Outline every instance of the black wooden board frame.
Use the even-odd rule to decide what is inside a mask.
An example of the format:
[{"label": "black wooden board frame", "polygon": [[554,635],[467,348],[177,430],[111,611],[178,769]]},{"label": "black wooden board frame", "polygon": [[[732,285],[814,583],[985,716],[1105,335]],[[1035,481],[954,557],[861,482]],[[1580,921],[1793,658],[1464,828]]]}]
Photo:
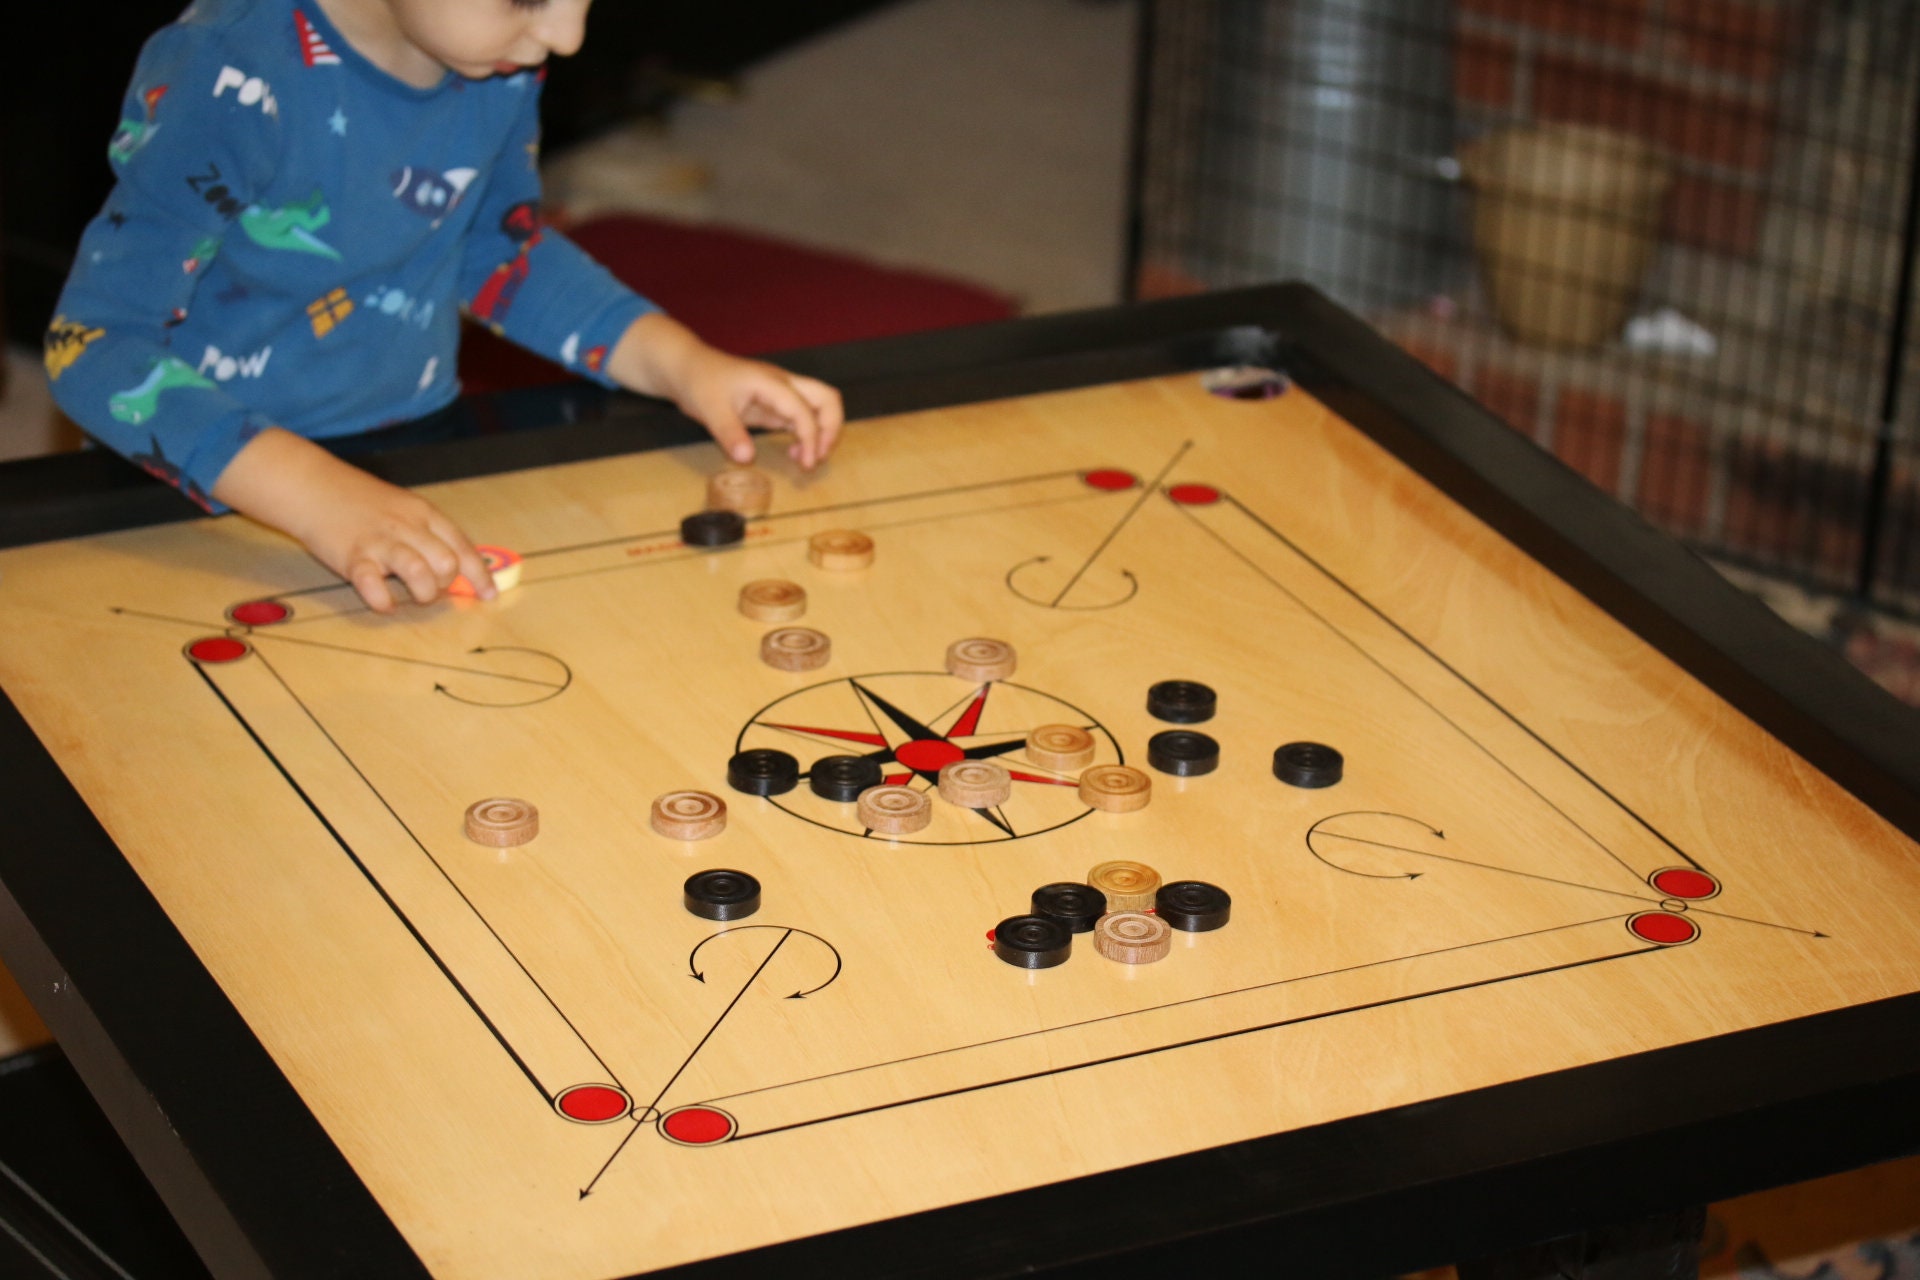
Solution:
[{"label": "black wooden board frame", "polygon": [[[702,1280],[763,1275],[978,1276],[1076,1272],[1116,1256],[1214,1274],[1266,1273],[1366,1277],[1426,1267],[1920,1150],[1920,995],[1909,995],[657,1272]],[[1734,586],[1310,288],[1284,285],[791,353],[780,363],[836,382],[857,418],[1237,363],[1277,367],[1917,840],[1920,828],[1920,717]],[[398,1280],[427,1273],[15,710],[0,696],[0,951],[136,1158],[218,1276]],[[431,421],[362,438],[341,451],[402,484],[470,476],[687,443],[703,433],[666,407],[570,384],[465,401]],[[97,452],[0,466],[0,547],[192,518],[192,506],[112,456]]]}]

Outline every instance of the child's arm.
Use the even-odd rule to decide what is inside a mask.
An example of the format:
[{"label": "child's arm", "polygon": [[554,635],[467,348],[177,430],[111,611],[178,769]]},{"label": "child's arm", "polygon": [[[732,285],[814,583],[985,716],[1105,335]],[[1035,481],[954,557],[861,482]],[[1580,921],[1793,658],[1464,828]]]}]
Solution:
[{"label": "child's arm", "polygon": [[629,289],[563,235],[541,222],[541,187],[537,167],[539,74],[526,74],[525,99],[507,141],[488,172],[467,240],[460,289],[472,317],[504,336],[590,379],[671,400],[704,425],[737,462],[754,457],[748,427],[790,430],[797,437],[789,453],[806,469],[817,465],[833,449],[843,421],[839,393],[822,382],[718,351]]},{"label": "child's arm", "polygon": [[457,573],[466,577],[481,598],[492,599],[497,593],[486,565],[464,533],[433,504],[336,458],[318,444],[279,428],[269,428],[255,437],[228,464],[214,485],[213,496],[221,503],[294,537],[328,568],[349,582],[372,610],[390,613],[397,603],[387,577],[397,576],[417,603],[429,603],[445,591]]},{"label": "child's arm", "polygon": [[735,462],[748,463],[755,457],[749,426],[789,431],[796,437],[788,452],[804,469],[812,469],[831,452],[844,421],[839,391],[818,380],[790,373],[773,365],[729,355],[703,342],[686,327],[656,311],[633,321],[617,344],[606,366],[610,376],[628,389],[673,400],[689,416],[702,423]]}]

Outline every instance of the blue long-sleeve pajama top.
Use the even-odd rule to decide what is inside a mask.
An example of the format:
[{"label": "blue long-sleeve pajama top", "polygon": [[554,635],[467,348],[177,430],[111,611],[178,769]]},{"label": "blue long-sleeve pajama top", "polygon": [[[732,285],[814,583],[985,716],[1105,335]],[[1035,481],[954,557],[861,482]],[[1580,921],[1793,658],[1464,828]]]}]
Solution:
[{"label": "blue long-sleeve pajama top", "polygon": [[209,508],[214,483],[242,446],[270,424],[313,438],[352,433],[432,412],[455,398],[460,309],[513,340],[603,384],[602,362],[628,326],[652,307],[539,219],[537,71],[474,82],[452,74],[432,89],[410,87],[358,56],[310,0],[200,0],[143,49],[109,153],[118,184],[85,234],[45,343],[55,400],[86,431]]}]

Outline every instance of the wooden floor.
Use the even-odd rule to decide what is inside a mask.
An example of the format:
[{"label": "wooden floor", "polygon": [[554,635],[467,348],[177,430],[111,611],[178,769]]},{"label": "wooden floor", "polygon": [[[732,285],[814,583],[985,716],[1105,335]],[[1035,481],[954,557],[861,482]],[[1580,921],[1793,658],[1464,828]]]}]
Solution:
[{"label": "wooden floor", "polygon": [[[584,1280],[752,1246],[1378,1110],[1920,989],[1920,849],[1307,396],[1232,400],[1183,375],[857,424],[826,475],[797,477],[768,449],[776,506],[734,548],[694,551],[676,533],[719,460],[702,447],[437,486],[432,494],[479,537],[525,553],[523,583],[506,597],[374,618],[295,550],[238,520],[209,521],[0,553],[0,678],[141,876],[435,1276]],[[1045,885],[1119,857],[1226,888],[1234,907],[1224,930],[1185,934],[1157,965],[1115,965],[1079,941],[1067,964],[1034,972],[997,961],[984,935]],[[875,755],[905,787],[929,788],[927,760],[977,750],[1024,774],[1006,803],[975,811],[937,802],[926,831],[887,841],[808,787],[762,799],[727,788],[727,759],[742,747]],[[1100,763],[1145,763],[1148,686],[1173,677],[1217,688],[1218,771],[1183,778],[1152,770],[1153,802],[1137,814],[1089,812],[1066,774],[1028,760],[1020,742],[1040,722],[1090,728]],[[779,672],[757,658],[764,630],[734,610],[741,584],[770,576],[801,582],[833,654],[819,671]],[[720,926],[681,909],[685,877],[715,867],[757,875],[765,904],[752,920]],[[670,842],[648,830],[652,798],[685,787],[723,795],[730,825],[711,842]],[[519,849],[483,849],[461,834],[466,806],[502,794],[538,805],[541,834]],[[948,644],[967,635],[1008,640],[1021,656],[1011,679],[979,686],[941,669]],[[1274,748],[1304,739],[1344,753],[1345,778],[1315,791],[1275,780]],[[871,569],[836,575],[808,563],[807,537],[834,527],[864,528],[880,546]],[[1177,1096],[1180,1126],[1126,1121]]]}]

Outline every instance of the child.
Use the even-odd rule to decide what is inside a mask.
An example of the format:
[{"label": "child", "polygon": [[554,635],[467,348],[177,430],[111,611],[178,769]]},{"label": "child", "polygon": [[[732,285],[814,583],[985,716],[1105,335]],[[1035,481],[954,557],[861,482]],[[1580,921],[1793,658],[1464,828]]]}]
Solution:
[{"label": "child", "polygon": [[430,503],[342,462],[311,441],[423,416],[454,399],[460,309],[584,376],[671,400],[704,425],[737,463],[753,459],[749,425],[792,431],[791,456],[810,470],[831,451],[843,420],[839,394],[825,384],[717,351],[623,286],[540,220],[537,165],[540,63],[579,48],[590,0],[200,0],[146,44],[109,154],[119,183],[85,235],[47,339],[46,363],[59,405],[89,432],[212,511],[228,507],[290,534],[380,613],[395,608],[394,575],[415,602],[431,602],[462,574],[488,599],[496,590],[467,536]]}]

